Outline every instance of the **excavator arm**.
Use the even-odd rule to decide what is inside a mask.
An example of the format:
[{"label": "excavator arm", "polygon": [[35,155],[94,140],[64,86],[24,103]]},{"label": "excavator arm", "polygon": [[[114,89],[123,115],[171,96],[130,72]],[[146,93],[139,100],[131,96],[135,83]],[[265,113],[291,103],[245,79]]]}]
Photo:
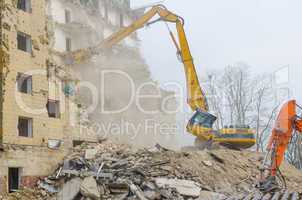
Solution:
[{"label": "excavator arm", "polygon": [[[184,65],[187,83],[187,89],[188,93],[187,96],[187,100],[189,105],[193,111],[200,109],[204,112],[208,112],[209,108],[208,107],[207,101],[204,93],[200,86],[199,82],[188,43],[184,29],[184,20],[179,16],[169,11],[165,6],[161,5],[154,6],[141,17],[132,23],[130,26],[126,27],[115,33],[95,46],[87,49],[83,49],[73,52],[69,55],[71,60],[75,63],[80,63],[88,59],[93,55],[106,50],[110,48],[114,45],[118,43],[139,29],[144,27],[146,25],[151,24],[158,21],[163,21],[172,23],[176,24],[176,28],[178,33],[179,45],[171,32],[170,34],[177,49],[181,56],[182,61]],[[152,22],[149,21],[158,14],[159,19]]]},{"label": "excavator arm", "polygon": [[[297,107],[302,108],[297,105],[295,100],[291,100],[286,103],[282,106],[275,123],[267,148],[267,154],[264,160],[262,168],[260,184],[260,188],[266,191],[276,187],[276,176],[278,175],[279,169],[284,159],[286,151],[293,135],[294,131],[302,132],[302,120],[297,114]],[[268,175],[264,174],[268,171]]]},{"label": "excavator arm", "polygon": [[[178,40],[173,35],[172,31],[170,31],[170,35],[184,66],[187,90],[187,103],[194,112],[194,114],[187,125],[187,131],[196,136],[198,141],[204,141],[224,143],[228,145],[233,145],[237,148],[249,148],[255,144],[255,139],[253,130],[246,128],[227,128],[219,131],[213,130],[213,124],[217,118],[208,112],[209,108],[205,94],[200,85],[189,46],[184,28],[184,22],[183,18],[171,12],[165,7],[161,5],[154,6],[142,16],[132,23],[130,26],[123,28],[119,31],[113,34],[95,46],[90,48],[76,51],[69,54],[71,63],[78,64],[87,60],[92,56],[99,53],[104,52],[130,35],[137,30],[147,25],[162,21],[175,24],[177,32]],[[158,19],[151,21],[154,16],[158,16]]]}]

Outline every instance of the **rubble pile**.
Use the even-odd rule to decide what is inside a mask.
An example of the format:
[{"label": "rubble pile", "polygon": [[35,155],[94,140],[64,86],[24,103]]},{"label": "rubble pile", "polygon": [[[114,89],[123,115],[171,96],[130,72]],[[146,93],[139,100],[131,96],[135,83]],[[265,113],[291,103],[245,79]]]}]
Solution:
[{"label": "rubble pile", "polygon": [[119,145],[106,142],[96,145],[89,145],[85,144],[75,149],[73,153],[66,158],[63,163],[54,174],[40,181],[38,185],[40,189],[44,190],[56,198],[64,200],[69,199],[80,199],[84,197],[84,199],[139,199],[143,200],[148,199],[179,199],[198,198],[203,187],[195,180],[193,175],[189,172],[185,172],[173,165],[172,161],[168,155],[170,151],[158,145],[153,149],[135,150],[126,145]]},{"label": "rubble pile", "polygon": [[39,200],[37,199],[41,200],[46,198],[47,194],[46,192],[41,190],[35,189],[34,190],[25,188],[24,189],[17,192],[12,193],[8,195],[9,194],[1,194],[0,196],[0,200]]},{"label": "rubble pile", "polygon": [[[66,157],[62,163],[52,175],[41,180],[38,184],[37,191],[30,191],[27,196],[32,195],[30,199],[86,200],[109,199],[135,199],[142,200],[175,199],[183,200],[187,199],[210,200],[235,199],[244,199],[245,195],[250,195],[255,192],[254,185],[257,179],[258,169],[262,156],[256,153],[247,151],[234,151],[222,148],[217,150],[191,151],[181,151],[177,152],[166,149],[158,145],[151,149],[134,149],[128,145],[118,144],[114,144],[108,141],[97,144],[83,144],[75,148],[72,154]],[[302,173],[287,165],[283,167],[286,180],[288,181],[289,191],[295,191],[298,196],[298,192],[302,193]],[[10,199],[19,199],[17,198],[7,198]]]}]

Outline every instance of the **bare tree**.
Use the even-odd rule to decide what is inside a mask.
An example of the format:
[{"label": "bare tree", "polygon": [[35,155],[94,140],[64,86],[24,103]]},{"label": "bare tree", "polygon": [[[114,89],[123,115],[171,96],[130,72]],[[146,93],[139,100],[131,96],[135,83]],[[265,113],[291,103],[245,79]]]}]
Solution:
[{"label": "bare tree", "polygon": [[272,128],[277,106],[272,97],[273,91],[271,82],[272,80],[270,76],[266,75],[252,75],[249,70],[249,66],[243,63],[240,63],[234,66],[227,66],[224,71],[220,73],[218,72],[214,72],[209,75],[209,83],[207,86],[207,93],[210,94],[209,104],[211,109],[218,118],[216,126],[217,128],[221,128],[225,126],[225,122],[229,122],[229,125],[242,126],[248,125],[255,128],[257,141],[256,150],[259,151],[264,151],[264,147],[270,133],[271,128]]},{"label": "bare tree", "polygon": [[[261,121],[259,120],[257,125],[255,126],[257,127],[256,134],[257,145],[256,148],[257,151],[265,152],[266,151],[266,147],[265,145],[267,141],[268,141],[271,134],[271,131],[274,125],[274,120],[276,117],[279,106],[276,106],[273,110],[269,115],[270,115],[264,122],[265,125],[260,128],[261,124]],[[260,116],[259,111],[257,111],[257,117],[258,115]]]},{"label": "bare tree", "polygon": [[217,118],[218,119],[216,125],[215,123],[216,129],[218,129],[224,127],[224,121],[220,119],[223,119],[223,100],[222,102],[223,97],[223,93],[221,93],[219,88],[217,86],[217,79],[216,81],[217,76],[213,75],[209,75],[208,77],[207,94],[208,101],[210,105],[211,109],[211,110],[213,113]]},{"label": "bare tree", "polygon": [[[215,71],[211,72],[208,76],[208,82],[206,89],[209,99],[210,110],[216,115],[218,119],[215,125],[217,129],[223,128],[226,125],[230,125],[241,126],[248,125],[255,129],[255,134],[257,142],[255,148],[256,151],[266,151],[266,147],[278,113],[281,100],[277,96],[277,91],[273,86],[273,77],[266,74],[254,74],[250,73],[248,65],[240,63],[234,66],[227,66],[224,70],[219,72]],[[294,134],[286,154],[286,159],[297,168],[302,169],[302,134]]]},{"label": "bare tree", "polygon": [[294,133],[290,143],[286,154],[286,158],[288,162],[296,167],[296,168],[301,169],[302,169],[302,135],[296,132],[297,133]]},{"label": "bare tree", "polygon": [[231,123],[237,125],[242,126],[247,124],[247,118],[248,113],[251,109],[251,107],[253,100],[254,87],[252,87],[252,81],[248,70],[248,66],[244,65],[239,66],[235,67],[230,66],[226,68],[224,74],[222,78],[226,81],[225,89],[225,93],[227,96],[227,100],[229,105],[231,118]]},{"label": "bare tree", "polygon": [[253,100],[253,107],[254,113],[252,116],[252,120],[250,123],[255,127],[257,144],[256,145],[256,151],[265,151],[265,145],[267,140],[271,133],[272,128],[274,124],[274,120],[276,117],[278,111],[279,105],[278,101],[274,101],[274,93],[273,88],[271,82],[273,81],[267,75],[264,75],[255,77],[254,91]]},{"label": "bare tree", "polygon": [[[297,168],[302,170],[302,134],[297,131],[295,131],[292,136],[291,141],[289,145],[288,149],[286,153],[286,158],[289,163],[293,165]],[[302,110],[298,109],[300,111],[298,114],[298,116],[301,116],[301,111]]]}]

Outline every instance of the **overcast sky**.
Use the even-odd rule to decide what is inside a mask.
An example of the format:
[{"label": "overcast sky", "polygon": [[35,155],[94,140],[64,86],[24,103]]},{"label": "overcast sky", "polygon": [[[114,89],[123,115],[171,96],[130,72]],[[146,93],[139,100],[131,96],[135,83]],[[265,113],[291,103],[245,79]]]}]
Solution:
[{"label": "overcast sky", "polygon": [[[185,27],[197,70],[199,74],[203,74],[212,69],[221,69],[227,65],[234,64],[238,62],[244,62],[251,66],[254,73],[263,73],[261,72],[273,73],[281,67],[286,66],[290,66],[290,79],[294,94],[302,104],[302,85],[302,77],[302,30],[301,22],[302,16],[302,0],[230,0],[226,1],[220,0],[166,0],[164,4],[172,11],[184,17],[185,19]],[[145,28],[139,31],[139,36],[142,41],[142,51],[145,58],[150,66],[154,79],[158,80],[162,83],[171,80],[177,80],[184,81],[183,66],[176,58],[175,53],[175,49],[171,42],[166,28],[163,23],[158,23],[149,28]],[[147,0],[132,0],[132,7],[138,7],[157,1]],[[174,28],[172,24],[170,28]]]}]

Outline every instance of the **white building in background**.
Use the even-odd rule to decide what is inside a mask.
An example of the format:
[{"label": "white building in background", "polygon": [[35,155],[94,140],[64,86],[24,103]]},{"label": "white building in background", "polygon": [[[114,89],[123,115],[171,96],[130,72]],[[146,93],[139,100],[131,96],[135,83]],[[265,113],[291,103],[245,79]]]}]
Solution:
[{"label": "white building in background", "polygon": [[[95,45],[95,41],[100,41],[109,36],[120,28],[131,24],[136,17],[135,13],[130,9],[130,0],[57,0],[48,0],[48,14],[54,39],[52,42],[53,50],[60,52],[71,51]],[[127,45],[135,44],[137,43],[137,39],[135,35],[126,39]]]}]

